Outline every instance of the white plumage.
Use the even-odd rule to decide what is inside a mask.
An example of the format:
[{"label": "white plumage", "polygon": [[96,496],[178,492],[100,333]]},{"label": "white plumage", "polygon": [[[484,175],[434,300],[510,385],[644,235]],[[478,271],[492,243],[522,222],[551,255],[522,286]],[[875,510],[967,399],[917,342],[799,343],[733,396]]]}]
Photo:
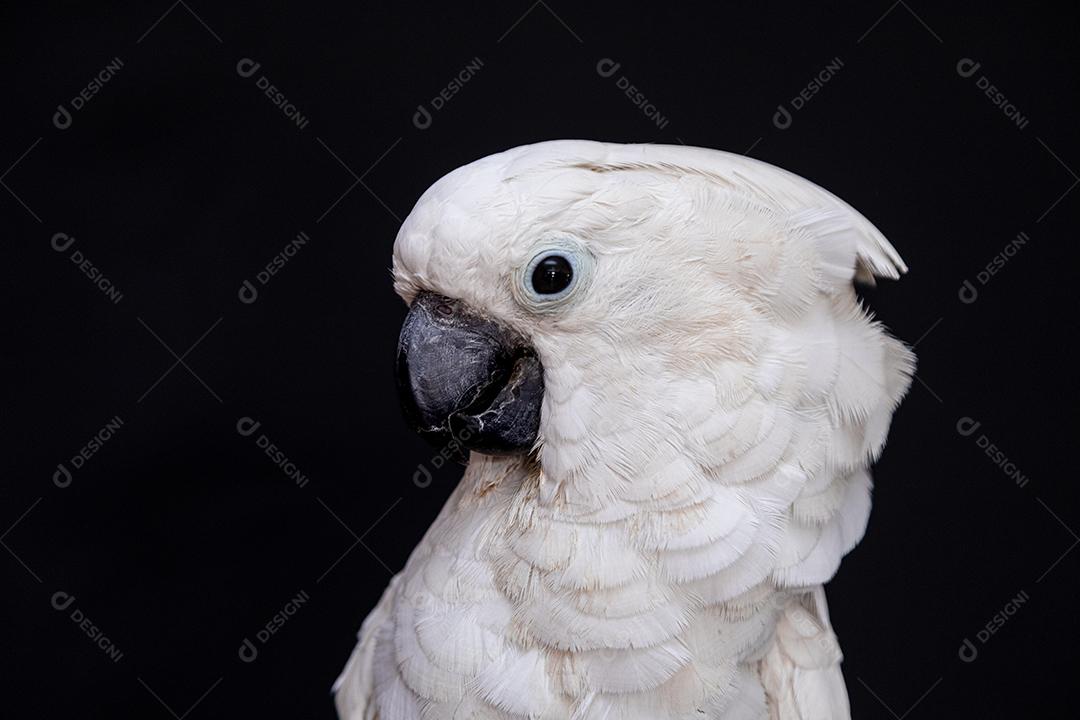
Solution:
[{"label": "white plumage", "polygon": [[[898,277],[907,269],[894,249],[868,220],[831,194],[802,178],[743,156],[696,148],[558,141],[518,148],[471,163],[445,176],[423,195],[399,232],[394,251],[395,288],[408,301],[424,290],[459,299],[529,337],[543,364],[545,391],[538,444],[531,457],[472,456],[463,480],[360,631],[360,642],[334,688],[342,720],[540,719],[641,720],[720,718],[836,719],[849,717],[839,646],[829,623],[823,587],[864,532],[870,505],[870,464],[881,451],[893,411],[909,384],[915,358],[862,310],[851,283]],[[516,275],[542,245],[569,239],[584,248],[592,264],[570,300],[542,310],[529,306],[515,286]]]}]

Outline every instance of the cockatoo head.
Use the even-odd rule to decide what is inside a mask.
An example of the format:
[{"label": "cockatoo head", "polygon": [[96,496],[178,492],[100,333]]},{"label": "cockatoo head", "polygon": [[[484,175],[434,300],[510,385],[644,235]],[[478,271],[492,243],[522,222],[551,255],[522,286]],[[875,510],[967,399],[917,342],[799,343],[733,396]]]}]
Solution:
[{"label": "cockatoo head", "polygon": [[[809,476],[824,468],[856,469],[880,450],[894,406],[907,387],[913,357],[866,316],[855,298],[852,281],[897,276],[906,269],[894,250],[868,221],[839,199],[802,178],[743,156],[698,148],[557,141],[512,149],[459,168],[438,181],[422,196],[400,230],[394,249],[394,288],[412,306],[403,328],[398,361],[399,384],[408,419],[420,432],[441,445],[452,439],[482,454],[532,453],[546,477],[573,501],[607,506],[627,494],[692,493],[694,483],[734,474],[757,477],[796,455]],[[773,444],[751,462],[746,452],[764,443]],[[628,491],[643,477],[651,478],[648,487]]]}]

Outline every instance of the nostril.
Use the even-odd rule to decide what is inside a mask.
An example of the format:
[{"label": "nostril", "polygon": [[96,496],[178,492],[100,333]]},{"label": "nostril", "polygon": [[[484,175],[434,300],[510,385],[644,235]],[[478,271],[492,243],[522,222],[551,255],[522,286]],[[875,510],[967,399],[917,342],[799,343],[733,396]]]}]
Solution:
[{"label": "nostril", "polygon": [[452,315],[454,311],[450,304],[446,303],[439,303],[436,307],[436,311],[441,315],[448,317]]}]

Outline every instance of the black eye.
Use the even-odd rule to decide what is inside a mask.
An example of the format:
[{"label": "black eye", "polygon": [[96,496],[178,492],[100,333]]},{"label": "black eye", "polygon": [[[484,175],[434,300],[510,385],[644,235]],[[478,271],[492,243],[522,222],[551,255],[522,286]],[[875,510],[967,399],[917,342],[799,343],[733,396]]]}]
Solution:
[{"label": "black eye", "polygon": [[557,294],[569,287],[573,279],[573,269],[571,263],[561,255],[551,255],[542,259],[536,264],[531,277],[532,288],[538,295],[546,295]]}]

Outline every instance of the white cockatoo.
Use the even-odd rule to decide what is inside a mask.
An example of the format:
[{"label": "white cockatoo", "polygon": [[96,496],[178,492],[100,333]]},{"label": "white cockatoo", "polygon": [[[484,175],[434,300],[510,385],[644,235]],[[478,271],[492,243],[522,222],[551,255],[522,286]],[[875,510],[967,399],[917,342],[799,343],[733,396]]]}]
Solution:
[{"label": "white cockatoo", "polygon": [[689,147],[558,141],[520,147],[476,161],[443,177],[422,196],[397,235],[393,259],[394,287],[410,306],[398,349],[399,386],[408,420],[429,440],[471,453],[461,483],[359,631],[359,642],[334,688],[342,720],[536,719],[629,720],[760,718],[835,720],[849,717],[848,701],[823,587],[864,532],[870,507],[870,466],[883,447],[893,411],[909,386],[915,357],[862,309],[852,282],[899,277],[906,265],[878,230],[848,204],[803,178],[745,156]]}]

